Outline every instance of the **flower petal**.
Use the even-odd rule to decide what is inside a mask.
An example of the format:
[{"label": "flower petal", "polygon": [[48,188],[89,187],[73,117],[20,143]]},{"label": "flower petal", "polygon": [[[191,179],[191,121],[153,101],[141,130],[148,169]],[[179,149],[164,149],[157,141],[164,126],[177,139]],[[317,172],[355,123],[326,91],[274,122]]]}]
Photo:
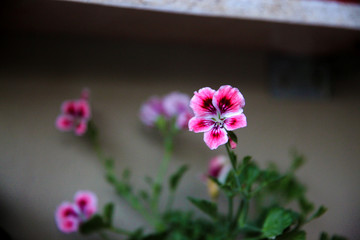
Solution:
[{"label": "flower petal", "polygon": [[214,127],[209,131],[204,133],[204,140],[207,145],[211,150],[215,149],[219,146],[224,144],[228,142],[228,137],[225,129],[223,128],[218,127]]},{"label": "flower petal", "polygon": [[194,131],[196,133],[201,132],[205,132],[210,131],[213,127],[215,123],[212,119],[202,118],[194,117],[189,120],[189,129],[190,131]]},{"label": "flower petal", "polygon": [[55,124],[57,128],[61,131],[69,131],[73,129],[74,125],[74,119],[73,117],[69,115],[61,114],[61,115],[57,117]]},{"label": "flower petal", "polygon": [[76,112],[75,113],[77,117],[82,118],[89,119],[91,115],[90,107],[88,101],[82,99],[77,101],[76,100],[75,107],[76,108],[75,110]]},{"label": "flower petal", "polygon": [[172,92],[164,97],[163,100],[163,107],[166,115],[171,117],[172,116],[178,116],[178,115],[186,112],[190,112],[189,103],[190,105],[190,97],[186,94],[181,93],[177,92]]},{"label": "flower petal", "polygon": [[211,159],[209,163],[208,173],[208,177],[209,176],[217,178],[218,177],[221,170],[224,166],[225,165],[227,160],[225,156],[221,155],[220,155]]},{"label": "flower petal", "polygon": [[244,114],[240,114],[229,118],[225,119],[224,124],[225,128],[230,131],[240,128],[246,127],[247,126],[247,122],[246,117]]},{"label": "flower petal", "polygon": [[145,125],[153,127],[159,116],[164,114],[163,105],[162,99],[161,99],[157,97],[153,97],[150,99],[141,106],[140,113],[140,119]]},{"label": "flower petal", "polygon": [[77,232],[79,228],[80,223],[80,219],[78,218],[73,217],[69,217],[64,219],[63,219],[60,221],[56,221],[58,229],[64,233],[68,233]]},{"label": "flower petal", "polygon": [[62,113],[69,115],[70,115],[74,116],[76,113],[76,101],[72,100],[67,100],[69,101],[64,101],[61,106],[61,109]]},{"label": "flower petal", "polygon": [[60,223],[66,219],[70,217],[73,218],[79,218],[79,214],[80,210],[79,209],[75,204],[68,202],[62,202],[57,208],[55,212],[55,219],[57,223]]},{"label": "flower petal", "polygon": [[217,178],[220,183],[224,184],[226,181],[228,175],[232,168],[231,164],[228,161],[227,164],[225,164],[219,173],[218,178]]},{"label": "flower petal", "polygon": [[245,105],[245,100],[243,96],[237,88],[234,88],[229,85],[224,85],[226,86],[221,86],[218,91],[215,92],[213,100],[213,105],[219,110],[221,115],[227,117],[240,112]]},{"label": "flower petal", "polygon": [[176,122],[176,127],[179,129],[187,129],[188,127],[189,121],[193,116],[194,115],[187,112],[184,113],[180,114],[177,119]]},{"label": "flower petal", "polygon": [[206,87],[201,89],[197,92],[194,92],[194,96],[192,98],[190,102],[190,106],[194,112],[195,116],[203,117],[216,115],[216,109],[213,104],[213,97],[215,92],[216,91],[208,87]]},{"label": "flower petal", "polygon": [[87,122],[89,122],[85,119],[81,120],[80,120],[77,124],[74,130],[76,135],[80,136],[86,133],[87,129]]},{"label": "flower petal", "polygon": [[97,210],[97,197],[93,192],[89,191],[77,191],[74,198],[75,203],[86,218],[87,219],[89,219]]}]

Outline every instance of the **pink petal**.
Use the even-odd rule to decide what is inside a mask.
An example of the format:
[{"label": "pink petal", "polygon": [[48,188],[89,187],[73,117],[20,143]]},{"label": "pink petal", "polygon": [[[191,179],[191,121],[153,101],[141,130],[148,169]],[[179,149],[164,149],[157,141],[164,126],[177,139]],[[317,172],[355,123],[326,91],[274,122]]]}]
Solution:
[{"label": "pink petal", "polygon": [[87,129],[87,120],[83,119],[84,120],[80,120],[77,124],[74,130],[76,135],[80,136],[86,133]]},{"label": "pink petal", "polygon": [[194,117],[189,120],[189,129],[190,131],[194,131],[195,133],[202,132],[206,132],[211,130],[215,123],[213,120],[204,118],[203,118]]},{"label": "pink petal", "polygon": [[61,131],[69,131],[73,129],[74,125],[74,118],[72,116],[68,115],[67,115],[61,114],[63,115],[58,116],[55,123],[56,127]]},{"label": "pink petal", "polygon": [[190,102],[190,106],[194,112],[196,117],[197,116],[202,117],[208,116],[212,116],[216,115],[216,109],[213,104],[213,97],[215,92],[216,91],[208,87],[206,87],[201,89],[197,92],[194,92],[194,96],[192,98]]},{"label": "pink petal", "polygon": [[64,101],[61,106],[61,109],[62,113],[69,115],[70,115],[74,116],[76,113],[76,101],[72,100],[67,100],[69,101]]},{"label": "pink petal", "polygon": [[79,208],[85,217],[88,219],[97,211],[97,197],[93,192],[89,191],[78,191],[75,195],[74,199],[75,203]]},{"label": "pink petal", "polygon": [[240,128],[246,127],[247,126],[247,122],[246,117],[244,114],[240,114],[229,118],[225,119],[224,124],[225,128],[230,131]]},{"label": "pink petal", "polygon": [[226,157],[221,155],[219,156],[217,156],[211,159],[209,163],[208,174],[208,176],[211,176],[216,178],[218,177],[221,170],[224,166],[226,162]]},{"label": "pink petal", "polygon": [[232,168],[231,164],[228,161],[227,164],[225,164],[219,173],[218,178],[218,180],[219,182],[224,184],[226,180],[228,175]]},{"label": "pink petal", "polygon": [[160,115],[164,115],[163,104],[161,99],[157,97],[152,97],[151,99],[146,102],[141,106],[140,113],[140,119],[145,125],[153,127],[155,123]]},{"label": "pink petal", "polygon": [[225,129],[223,128],[218,127],[214,127],[209,131],[204,133],[204,140],[208,147],[212,150],[216,149],[219,146],[224,144],[228,142],[228,137]]},{"label": "pink petal", "polygon": [[70,233],[78,231],[80,223],[80,220],[77,218],[73,217],[69,217],[67,218],[56,222],[57,224],[58,229],[64,233]]},{"label": "pink petal", "polygon": [[193,116],[194,115],[188,112],[183,112],[185,113],[180,114],[177,119],[176,122],[176,127],[179,129],[187,129],[189,124],[189,121]]},{"label": "pink petal", "polygon": [[75,204],[68,202],[62,202],[57,208],[55,212],[55,218],[57,222],[60,222],[69,217],[79,218],[79,209]]},{"label": "pink petal", "polygon": [[190,99],[188,95],[182,93],[176,92],[174,92],[167,95],[163,98],[163,105],[165,113],[168,116],[178,116],[178,115],[183,113],[190,112],[189,103],[190,105]]},{"label": "pink petal", "polygon": [[213,105],[219,110],[221,115],[226,117],[227,116],[231,116],[231,115],[239,113],[245,105],[245,100],[243,96],[237,88],[234,88],[229,85],[225,85],[225,86],[220,87],[218,91],[214,94]]},{"label": "pink petal", "polygon": [[75,112],[76,116],[82,118],[89,119],[91,115],[90,105],[89,105],[88,101],[82,99],[75,102]]},{"label": "pink petal", "polygon": [[229,137],[229,141],[231,149],[236,149],[237,145],[237,143],[230,138]]}]

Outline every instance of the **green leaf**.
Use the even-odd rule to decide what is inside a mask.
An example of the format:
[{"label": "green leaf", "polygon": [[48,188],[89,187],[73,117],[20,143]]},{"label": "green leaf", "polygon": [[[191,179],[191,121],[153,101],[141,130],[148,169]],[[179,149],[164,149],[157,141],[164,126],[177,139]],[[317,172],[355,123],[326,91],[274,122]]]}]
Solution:
[{"label": "green leaf", "polygon": [[188,197],[188,200],[203,212],[207,214],[208,215],[213,218],[217,218],[218,214],[217,210],[217,206],[215,203],[205,200],[196,199],[191,197]]},{"label": "green leaf", "polygon": [[298,200],[299,205],[301,210],[304,215],[306,215],[312,211],[314,210],[314,205],[310,202],[303,196],[304,197],[300,197]]},{"label": "green leaf", "polygon": [[294,231],[290,232],[286,234],[282,235],[278,238],[276,239],[281,240],[306,240],[306,232],[304,231]]},{"label": "green leaf", "polygon": [[293,155],[293,160],[292,164],[290,168],[291,171],[293,172],[302,166],[305,162],[305,157],[297,152],[298,151],[294,150],[291,153],[292,157]]},{"label": "green leaf", "polygon": [[112,222],[114,210],[114,205],[113,203],[109,203],[104,206],[103,215],[103,219],[106,225],[110,227],[111,225],[112,227]]},{"label": "green leaf", "polygon": [[320,236],[320,240],[329,240],[329,237],[327,233],[326,232],[322,232]]},{"label": "green leaf", "polygon": [[233,131],[229,131],[227,132],[230,138],[236,143],[238,143],[238,141],[237,137]]},{"label": "green leaf", "polygon": [[110,158],[106,158],[105,161],[105,166],[106,170],[111,171],[115,170],[114,169],[114,159]]},{"label": "green leaf", "polygon": [[249,164],[251,161],[252,157],[250,156],[245,156],[243,159],[242,164],[245,165]]},{"label": "green leaf", "polygon": [[266,237],[271,238],[275,237],[281,234],[288,227],[293,223],[296,218],[293,212],[289,210],[286,210],[278,207],[274,207],[276,208],[271,209],[267,215],[262,228],[263,235]]},{"label": "green leaf", "polygon": [[149,199],[149,195],[147,191],[143,190],[140,190],[139,195],[143,200],[148,200]]},{"label": "green leaf", "polygon": [[122,174],[122,178],[124,181],[128,181],[129,180],[131,175],[131,171],[130,170],[126,168],[127,169],[124,169]]},{"label": "green leaf", "polygon": [[169,187],[171,191],[175,191],[180,181],[180,180],[184,174],[188,169],[188,166],[184,165],[183,165],[170,177],[169,182]]},{"label": "green leaf", "polygon": [[320,206],[316,212],[308,219],[308,223],[309,222],[317,218],[318,218],[324,214],[327,210],[327,208],[323,206]]},{"label": "green leaf", "polygon": [[84,234],[88,234],[99,231],[103,230],[103,229],[108,227],[108,225],[104,222],[102,217],[99,215],[94,215],[92,218],[80,225],[80,233]]}]

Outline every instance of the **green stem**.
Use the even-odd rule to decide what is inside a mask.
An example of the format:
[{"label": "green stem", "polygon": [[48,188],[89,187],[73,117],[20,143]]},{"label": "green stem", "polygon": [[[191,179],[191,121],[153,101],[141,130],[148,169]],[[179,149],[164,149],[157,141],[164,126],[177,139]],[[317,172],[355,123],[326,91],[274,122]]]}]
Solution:
[{"label": "green stem", "polygon": [[171,209],[174,202],[175,197],[175,193],[174,191],[170,191],[166,206],[166,211],[168,211],[168,213]]},{"label": "green stem", "polygon": [[230,222],[232,221],[233,215],[233,196],[228,196],[228,217]]},{"label": "green stem", "polygon": [[[93,122],[89,122],[88,129],[90,140],[97,157],[104,167],[107,172],[105,173],[107,174],[109,170],[106,169],[106,158],[104,152],[101,147],[100,141],[99,141],[97,128]],[[132,208],[136,210],[144,217],[147,222],[153,226],[156,226],[156,219],[150,215],[145,207],[139,203],[138,199],[132,194],[130,193],[122,194],[120,193],[123,198],[129,203]],[[124,183],[116,179],[114,183],[112,183],[119,193],[118,189],[119,187],[123,188]]]},{"label": "green stem", "polygon": [[173,134],[170,132],[166,134],[164,143],[165,147],[165,150],[162,162],[160,166],[159,171],[155,180],[153,187],[153,195],[151,203],[151,208],[154,214],[157,214],[158,210],[158,206],[162,185],[166,172],[167,172],[169,163],[172,155],[173,147]]},{"label": "green stem", "polygon": [[239,219],[239,224],[241,228],[245,226],[246,221],[248,213],[249,203],[248,199],[245,198],[242,200],[243,204],[240,214]]}]

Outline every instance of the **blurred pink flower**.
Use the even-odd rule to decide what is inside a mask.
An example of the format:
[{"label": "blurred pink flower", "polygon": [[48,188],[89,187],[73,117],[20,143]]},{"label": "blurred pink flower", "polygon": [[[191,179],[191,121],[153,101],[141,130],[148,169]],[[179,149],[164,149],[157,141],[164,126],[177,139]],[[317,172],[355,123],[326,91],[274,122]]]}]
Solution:
[{"label": "blurred pink flower", "polygon": [[75,204],[79,207],[81,214],[82,212],[82,217],[85,219],[89,219],[97,210],[97,198],[95,194],[89,191],[78,191],[75,195],[74,200]]},{"label": "blurred pink flower", "polygon": [[204,140],[208,147],[213,150],[219,146],[227,143],[229,139],[226,131],[230,131],[247,126],[247,121],[242,109],[245,105],[245,100],[243,96],[237,88],[226,85],[221,87],[216,91],[208,87],[203,88],[196,92],[195,92],[190,102],[190,106],[195,113],[195,117],[191,118],[189,122],[189,130],[197,133],[200,132],[204,132]]},{"label": "blurred pink flower", "polygon": [[78,231],[80,224],[85,221],[89,219],[96,213],[97,209],[97,198],[95,194],[89,191],[78,191],[75,195],[74,199],[74,203],[70,202],[64,202],[60,204],[57,208],[55,212],[55,219],[57,226],[59,230],[65,233],[70,233]]},{"label": "blurred pink flower", "polygon": [[189,119],[194,116],[189,106],[190,100],[189,96],[185,94],[177,92],[173,92],[161,98],[157,97],[153,97],[143,104],[140,110],[140,118],[143,123],[148,126],[153,127],[155,126],[160,117],[162,117],[166,120],[169,121],[175,117],[175,124],[178,129],[187,129]]},{"label": "blurred pink flower", "polygon": [[57,118],[55,123],[57,128],[62,131],[74,131],[76,135],[83,135],[87,130],[87,124],[91,116],[91,112],[90,107],[88,100],[89,96],[89,90],[84,89],[81,94],[82,97],[80,99],[64,101],[61,106],[61,114]]},{"label": "blurred pink flower", "polygon": [[219,193],[219,188],[217,184],[212,180],[208,177],[212,177],[216,179],[221,183],[225,183],[227,176],[231,169],[231,165],[230,163],[225,156],[221,155],[220,155],[211,159],[209,163],[208,170],[206,174],[207,182],[208,192],[212,199],[216,199]]},{"label": "blurred pink flower", "polygon": [[153,127],[160,116],[161,116],[165,115],[163,107],[162,99],[158,97],[155,96],[151,98],[141,106],[140,113],[140,118],[143,123],[148,126]]},{"label": "blurred pink flower", "polygon": [[58,207],[55,213],[55,219],[59,230],[65,233],[69,233],[78,231],[79,226],[80,222],[80,218],[79,214],[80,212],[79,208],[74,204],[69,202],[62,202]]}]

